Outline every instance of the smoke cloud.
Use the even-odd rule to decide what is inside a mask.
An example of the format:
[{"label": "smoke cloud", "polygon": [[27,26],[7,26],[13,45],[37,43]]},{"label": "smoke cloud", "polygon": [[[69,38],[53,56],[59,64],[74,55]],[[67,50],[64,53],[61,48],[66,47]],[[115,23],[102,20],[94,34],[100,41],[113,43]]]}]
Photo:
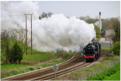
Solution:
[{"label": "smoke cloud", "polygon": [[[39,20],[39,16],[41,11],[40,12],[38,2],[2,2],[1,5],[2,5],[1,8],[2,11],[1,16],[1,23],[2,29],[11,29],[18,28],[16,29],[23,28],[24,30],[25,26],[25,21],[24,14],[27,13],[33,13],[33,48],[42,51],[51,51],[55,50],[59,48],[62,48],[68,51],[69,50],[79,50],[80,47],[84,48],[83,47],[86,45],[94,38],[95,38],[95,32],[93,24],[89,24],[84,21],[79,19],[75,17],[71,17],[67,18],[64,14],[54,14],[50,17]],[[30,28],[28,28],[28,31],[30,31]]]}]

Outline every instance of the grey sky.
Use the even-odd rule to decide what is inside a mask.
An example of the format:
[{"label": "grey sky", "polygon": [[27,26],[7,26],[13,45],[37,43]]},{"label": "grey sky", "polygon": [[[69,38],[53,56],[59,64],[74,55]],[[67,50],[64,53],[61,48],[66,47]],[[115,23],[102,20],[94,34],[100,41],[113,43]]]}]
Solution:
[{"label": "grey sky", "polygon": [[98,16],[98,12],[101,11],[102,13],[102,17],[105,18],[116,17],[120,16],[120,2],[118,1],[77,1],[79,2],[75,1],[60,1],[62,2],[58,1],[49,1],[51,2],[47,1],[43,2],[45,1],[41,2],[39,2],[40,7],[40,11],[43,12],[49,12],[58,13],[62,13],[66,15],[67,16],[79,16],[77,17],[81,16],[85,16],[96,17]]}]

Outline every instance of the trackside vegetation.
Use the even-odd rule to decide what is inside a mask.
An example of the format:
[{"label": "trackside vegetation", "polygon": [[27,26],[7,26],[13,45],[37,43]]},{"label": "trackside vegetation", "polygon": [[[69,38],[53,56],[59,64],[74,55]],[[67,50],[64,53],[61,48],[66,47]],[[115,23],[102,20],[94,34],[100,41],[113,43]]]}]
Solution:
[{"label": "trackside vegetation", "polygon": [[119,74],[120,70],[120,57],[115,55],[111,56],[105,56],[98,60],[100,61],[96,62],[90,66],[85,68],[81,68],[77,70],[72,72],[56,78],[58,80],[120,80],[120,72]]}]

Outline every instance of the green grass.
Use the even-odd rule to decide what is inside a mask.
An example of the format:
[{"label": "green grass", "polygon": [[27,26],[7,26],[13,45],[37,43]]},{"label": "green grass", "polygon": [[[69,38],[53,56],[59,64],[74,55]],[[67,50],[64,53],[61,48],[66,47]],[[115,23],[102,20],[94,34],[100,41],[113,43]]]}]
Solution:
[{"label": "green grass", "polygon": [[28,65],[18,64],[2,64],[1,68],[3,69],[10,70],[23,68],[27,66]]},{"label": "green grass", "polygon": [[[113,76],[116,73],[120,71],[120,63],[119,63],[119,57],[117,56],[114,57],[114,56],[113,57],[107,57],[103,59],[101,62],[103,63],[103,66],[102,65],[100,65],[100,71],[95,72],[94,75],[90,76],[87,78],[88,80],[119,80],[119,78],[118,78],[120,76],[120,74],[119,75],[117,75],[117,77],[114,78],[110,76]],[[114,58],[117,57],[117,58]],[[104,63],[106,63],[104,64]],[[109,78],[111,78],[109,79]],[[118,59],[117,58],[118,58]],[[107,78],[108,77],[108,78]]]},{"label": "green grass", "polygon": [[[31,52],[31,48],[30,47],[25,45],[23,42],[19,41],[18,41],[15,39],[11,38],[10,40],[9,38],[9,47],[12,48],[16,41],[20,47],[23,51],[24,53],[23,57],[22,62],[27,62],[31,63],[29,62],[33,63],[37,62],[41,62],[53,59],[57,58],[55,54],[52,52],[40,52],[34,49],[32,49],[32,55]],[[2,59],[1,59],[4,64],[3,60],[5,60],[4,54],[2,51]],[[25,53],[25,49],[27,46],[27,56]],[[2,41],[2,43],[3,43],[3,42]]]},{"label": "green grass", "polygon": [[[109,56],[111,57],[104,56],[106,57],[102,57],[104,58],[102,59],[95,64],[92,65],[92,66],[85,68],[81,68],[68,74],[66,74],[57,78],[59,80],[105,80],[105,77],[111,76],[110,77],[112,76],[113,77],[113,75],[116,73],[118,73],[116,72],[120,70],[117,68],[121,68],[119,67],[120,65],[120,57],[118,56]],[[113,79],[114,78],[110,78],[112,81]],[[117,79],[119,78],[115,79],[115,80],[119,80]]]},{"label": "green grass", "polygon": [[2,64],[1,67],[1,76],[2,78],[8,76],[14,75],[20,73],[20,70],[21,72],[24,68],[24,71],[26,67],[27,69],[28,65],[18,64]]},{"label": "green grass", "polygon": [[[44,67],[51,66],[53,64],[54,64],[58,63],[63,62],[61,58],[61,60],[57,60],[60,59],[52,52],[40,52],[34,49],[32,49],[32,55],[31,52],[31,48],[29,47],[27,47],[27,55],[24,53],[23,58],[21,62],[21,64],[4,64],[3,60],[5,59],[3,58],[5,58],[3,53],[0,55],[2,56],[1,59],[3,59],[2,62],[3,62],[1,66],[1,76],[2,78],[14,75],[21,73],[27,72],[30,71],[37,69],[40,69]],[[13,46],[16,41],[18,44],[19,44],[23,51],[25,52],[24,50],[26,46],[25,45],[25,44],[20,41],[17,41],[14,39],[9,39],[10,44],[10,48]]]},{"label": "green grass", "polygon": [[109,76],[103,79],[106,80],[120,80],[120,70],[118,71],[110,76]]},{"label": "green grass", "polygon": [[112,50],[112,48],[102,48],[102,51],[108,51],[108,52]]},{"label": "green grass", "polygon": [[[95,74],[95,76],[92,76],[87,79],[90,80],[109,80],[109,78],[106,77],[109,77],[110,77],[110,81],[111,80],[119,80],[119,79],[115,77],[114,79],[112,76],[112,79],[110,76],[114,75],[116,72],[119,72],[120,64],[117,64],[113,66],[108,68],[109,69],[105,68],[106,69],[100,72]],[[119,76],[121,75],[116,75]],[[106,79],[106,78],[107,78],[108,79]]]},{"label": "green grass", "polygon": [[50,52],[46,53],[37,52],[35,53],[31,54],[33,55],[30,54],[26,55],[24,54],[22,62],[41,62],[46,61],[57,58],[55,54],[49,53]]},{"label": "green grass", "polygon": [[[51,66],[55,64],[61,63],[68,59],[67,57],[69,57],[67,56],[71,57],[70,55],[66,56],[65,57],[67,58],[63,58],[56,56],[58,55],[53,52],[40,52],[34,49],[32,49],[32,55],[31,52],[31,48],[26,46],[25,44],[20,41],[16,41],[15,39],[9,39],[9,45],[11,49],[12,47],[13,46],[15,42],[17,42],[23,51],[24,53],[23,58],[21,62],[21,64],[5,64],[5,58],[4,51],[2,51],[1,56],[1,77],[3,78],[14,75],[21,73],[22,73],[34,70],[39,69],[46,67]],[[25,53],[25,47],[27,47],[27,56]],[[2,43],[4,42],[3,40]]]},{"label": "green grass", "polygon": [[1,75],[2,73],[1,77],[3,78],[7,77],[21,73],[22,73],[34,70],[39,69],[46,67],[51,66],[55,64],[61,63],[65,61],[66,60],[64,60],[60,58],[59,59],[55,59],[45,62],[44,62],[37,64],[33,65],[19,64],[2,64],[1,67]]},{"label": "green grass", "polygon": [[61,63],[65,61],[66,60],[64,60],[60,58],[60,61],[59,59],[57,60],[53,60],[53,62],[45,63],[44,62],[41,66],[43,67],[52,66],[52,65]]},{"label": "green grass", "polygon": [[[60,60],[56,60],[58,59],[54,53],[44,52],[40,52],[34,51],[34,52],[31,56],[31,54],[24,55],[26,54],[24,54],[21,64],[2,64],[1,66],[2,78],[5,77],[21,73],[26,72],[33,70],[38,69],[45,67],[50,66],[53,64],[59,63],[64,61]],[[46,62],[48,63],[43,63]]]},{"label": "green grass", "polygon": [[[58,59],[55,54],[51,52],[52,53],[48,52],[39,52],[34,50],[32,56],[30,53],[29,55],[29,51],[28,49],[28,54],[26,56],[25,53],[21,62],[21,64],[2,64],[1,67],[1,71],[2,75],[0,76],[3,77],[1,78],[10,76],[15,75],[21,73],[27,72],[30,71],[37,69],[40,69],[45,67],[50,66],[53,64],[59,63],[64,61],[60,60],[56,60]],[[47,62],[48,63],[43,63],[43,62]]]}]

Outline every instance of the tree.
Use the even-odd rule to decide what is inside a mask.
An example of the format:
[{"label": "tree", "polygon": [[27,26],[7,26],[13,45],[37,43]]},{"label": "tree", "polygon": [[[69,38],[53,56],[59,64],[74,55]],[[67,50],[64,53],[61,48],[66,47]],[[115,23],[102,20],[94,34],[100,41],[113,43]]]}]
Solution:
[{"label": "tree", "polygon": [[113,51],[115,55],[120,55],[120,42],[115,42],[113,45],[112,51]]},{"label": "tree", "polygon": [[96,38],[98,38],[98,40],[101,36],[100,28],[99,27],[95,25],[96,34]]},{"label": "tree", "polygon": [[99,20],[96,18],[92,18],[88,16],[84,17],[81,17],[79,18],[87,22],[88,23],[94,23]]},{"label": "tree", "polygon": [[109,19],[103,19],[102,22],[103,23],[102,26],[103,30],[107,30],[111,29],[115,31],[115,35],[113,39],[114,43],[115,42],[120,40],[120,20],[117,18],[113,18]]},{"label": "tree", "polygon": [[22,59],[23,55],[22,49],[21,49],[19,45],[21,44],[18,45],[17,43],[19,41],[15,38],[18,37],[14,34],[16,33],[12,33],[9,31],[3,30],[1,33],[1,60],[2,64],[13,63],[20,63]]},{"label": "tree", "polygon": [[0,59],[2,59],[2,63],[9,63],[10,54],[9,51],[10,53],[9,40],[9,35],[7,31],[3,31],[2,33],[1,31],[1,50],[2,56],[1,54],[2,58]]},{"label": "tree", "polygon": [[23,59],[23,54],[22,50],[18,44],[16,42],[11,50],[11,54],[9,62],[10,60],[10,63],[13,63],[18,64],[16,63],[20,64],[22,59]]},{"label": "tree", "polygon": [[120,41],[120,20],[119,22],[118,18],[111,18],[111,20],[112,26],[115,32],[114,42],[115,41]]}]

